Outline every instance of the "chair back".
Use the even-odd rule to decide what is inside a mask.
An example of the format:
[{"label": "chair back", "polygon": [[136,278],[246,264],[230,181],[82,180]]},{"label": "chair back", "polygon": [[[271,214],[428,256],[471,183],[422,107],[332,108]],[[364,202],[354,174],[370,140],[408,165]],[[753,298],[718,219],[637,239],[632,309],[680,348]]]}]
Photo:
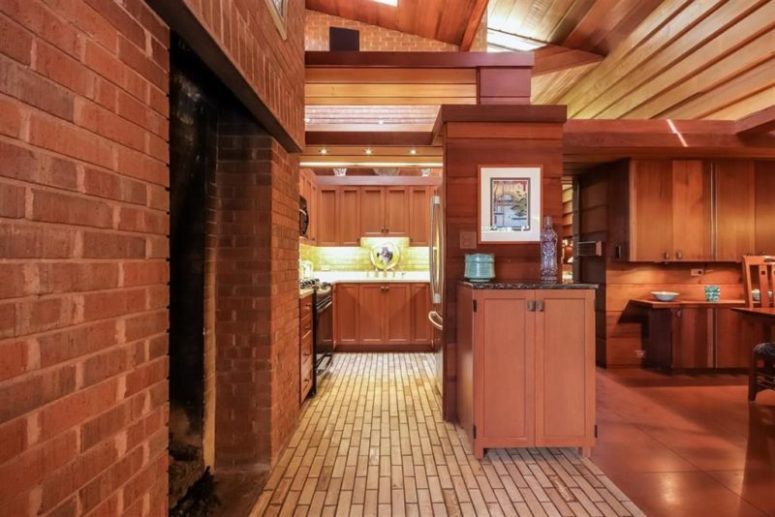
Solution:
[{"label": "chair back", "polygon": [[[760,306],[761,307],[775,307],[775,267],[775,257],[766,255],[752,256],[743,256],[743,277],[746,303],[748,307]],[[753,292],[757,288],[759,292],[759,301],[755,300]]]}]

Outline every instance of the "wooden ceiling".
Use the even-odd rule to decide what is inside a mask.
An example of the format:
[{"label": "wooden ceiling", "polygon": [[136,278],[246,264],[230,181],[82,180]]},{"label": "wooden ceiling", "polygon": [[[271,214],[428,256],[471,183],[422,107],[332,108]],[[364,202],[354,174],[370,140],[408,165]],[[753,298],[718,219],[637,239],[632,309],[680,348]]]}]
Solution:
[{"label": "wooden ceiling", "polygon": [[472,38],[481,18],[486,1],[480,0],[399,0],[397,7],[387,5],[371,0],[306,0],[306,7],[313,10],[394,30],[461,46],[465,39]]}]

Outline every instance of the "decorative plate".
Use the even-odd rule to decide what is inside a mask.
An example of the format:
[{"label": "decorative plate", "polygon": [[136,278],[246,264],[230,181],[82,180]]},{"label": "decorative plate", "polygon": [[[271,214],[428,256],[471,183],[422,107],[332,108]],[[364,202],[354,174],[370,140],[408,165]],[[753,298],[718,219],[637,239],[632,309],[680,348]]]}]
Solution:
[{"label": "decorative plate", "polygon": [[398,248],[393,242],[385,242],[374,245],[371,249],[370,254],[370,259],[375,268],[384,271],[394,268],[399,263],[400,257],[400,253]]}]

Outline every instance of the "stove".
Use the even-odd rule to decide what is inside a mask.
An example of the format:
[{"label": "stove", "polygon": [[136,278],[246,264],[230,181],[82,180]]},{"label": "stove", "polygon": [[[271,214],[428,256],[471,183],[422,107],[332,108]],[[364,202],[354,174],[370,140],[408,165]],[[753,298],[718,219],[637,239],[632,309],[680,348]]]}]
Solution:
[{"label": "stove", "polygon": [[313,383],[310,393],[313,397],[316,392],[318,376],[326,372],[333,362],[333,285],[315,278],[308,278],[299,280],[300,292],[305,292],[313,291],[313,342],[315,359],[313,363]]},{"label": "stove", "polygon": [[319,279],[313,278],[306,279],[301,279],[299,282],[299,290],[310,289],[314,289],[318,287],[321,283]]}]

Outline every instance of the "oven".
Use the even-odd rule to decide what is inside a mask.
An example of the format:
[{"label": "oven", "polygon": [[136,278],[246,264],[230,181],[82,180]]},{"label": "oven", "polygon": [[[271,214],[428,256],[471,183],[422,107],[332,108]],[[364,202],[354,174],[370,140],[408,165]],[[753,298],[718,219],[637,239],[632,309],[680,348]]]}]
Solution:
[{"label": "oven", "polygon": [[319,283],[316,288],[315,292],[314,309],[314,345],[315,363],[313,375],[313,383],[312,392],[315,393],[317,386],[317,376],[327,371],[333,361],[334,344],[333,335],[333,285],[326,283]]}]

